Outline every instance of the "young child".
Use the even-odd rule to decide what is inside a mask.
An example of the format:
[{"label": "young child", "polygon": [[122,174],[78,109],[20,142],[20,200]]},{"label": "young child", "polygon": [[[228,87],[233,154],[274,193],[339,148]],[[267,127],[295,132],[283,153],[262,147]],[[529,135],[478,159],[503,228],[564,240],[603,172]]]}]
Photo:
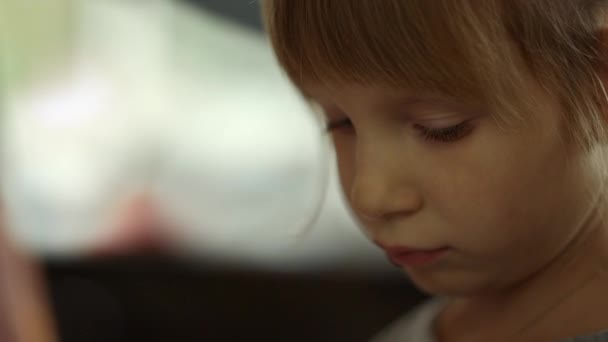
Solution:
[{"label": "young child", "polygon": [[608,234],[606,188],[608,105],[605,87],[608,77],[608,24],[605,20],[607,0],[267,0],[263,3],[266,26],[279,62],[305,97],[324,113],[336,149],[342,187],[347,201],[371,240],[385,250],[389,259],[404,270],[420,289],[438,297],[377,335],[378,341],[608,341],[608,295]]}]

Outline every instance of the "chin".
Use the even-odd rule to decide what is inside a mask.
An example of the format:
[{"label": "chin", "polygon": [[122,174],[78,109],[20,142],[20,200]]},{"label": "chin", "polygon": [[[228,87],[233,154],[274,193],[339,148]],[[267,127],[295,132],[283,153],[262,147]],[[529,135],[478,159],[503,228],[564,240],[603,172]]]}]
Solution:
[{"label": "chin", "polygon": [[409,271],[406,272],[413,283],[420,291],[433,296],[452,297],[466,297],[476,295],[487,291],[491,283],[478,274],[473,274],[469,272],[450,272],[446,271],[438,272],[423,272]]}]

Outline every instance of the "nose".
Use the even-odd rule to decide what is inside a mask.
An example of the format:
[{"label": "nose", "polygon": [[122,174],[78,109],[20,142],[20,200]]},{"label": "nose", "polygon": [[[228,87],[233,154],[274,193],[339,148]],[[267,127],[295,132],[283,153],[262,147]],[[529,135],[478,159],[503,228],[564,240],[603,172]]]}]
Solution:
[{"label": "nose", "polygon": [[397,158],[376,148],[368,150],[371,154],[363,150],[357,151],[354,173],[350,191],[350,198],[353,209],[360,219],[370,223],[403,217],[410,216],[419,211],[423,205],[423,198],[417,187],[418,182],[413,165],[407,162],[405,158]]},{"label": "nose", "polygon": [[94,252],[97,255],[109,255],[144,252],[158,252],[166,250],[167,246],[167,239],[163,236],[164,226],[161,219],[155,202],[152,197],[144,193],[132,197],[121,206],[108,228],[108,236],[100,242]]}]

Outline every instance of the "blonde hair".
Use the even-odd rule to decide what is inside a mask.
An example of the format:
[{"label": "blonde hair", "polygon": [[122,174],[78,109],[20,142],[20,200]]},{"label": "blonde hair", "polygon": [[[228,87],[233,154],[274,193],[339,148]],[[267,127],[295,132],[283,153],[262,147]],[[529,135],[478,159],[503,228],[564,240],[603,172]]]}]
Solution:
[{"label": "blonde hair", "polygon": [[489,107],[497,120],[508,125],[526,120],[525,112],[533,107],[534,99],[522,93],[525,83],[533,79],[548,93],[560,100],[563,107],[564,125],[567,137],[587,147],[604,138],[603,108],[607,98],[597,74],[605,62],[601,45],[599,8],[608,1],[600,0],[372,0],[265,0],[263,7],[266,28],[279,62],[296,85],[301,87],[305,82],[378,84],[440,94],[462,100],[481,102]]}]

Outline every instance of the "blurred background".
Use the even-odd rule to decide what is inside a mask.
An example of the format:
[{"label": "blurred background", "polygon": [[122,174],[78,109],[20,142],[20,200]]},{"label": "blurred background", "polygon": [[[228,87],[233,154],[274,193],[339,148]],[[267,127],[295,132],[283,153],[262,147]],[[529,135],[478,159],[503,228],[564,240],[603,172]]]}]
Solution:
[{"label": "blurred background", "polygon": [[42,262],[61,341],[237,341],[241,340],[292,341],[364,341],[424,297],[366,239],[345,206],[337,183],[332,146],[322,132],[320,120],[303,102],[281,72],[263,35],[258,0],[58,0],[48,1],[0,0],[0,102],[2,110],[0,120],[0,189],[7,223],[6,232],[13,244]]}]

